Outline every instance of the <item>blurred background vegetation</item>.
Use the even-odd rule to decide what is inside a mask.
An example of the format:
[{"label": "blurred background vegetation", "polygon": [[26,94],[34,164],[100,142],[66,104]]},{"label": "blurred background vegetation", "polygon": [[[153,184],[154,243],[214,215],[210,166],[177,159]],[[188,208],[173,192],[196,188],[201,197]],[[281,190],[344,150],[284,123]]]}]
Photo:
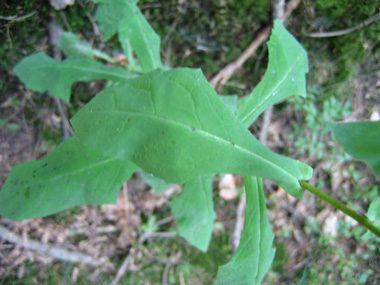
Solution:
[{"label": "blurred background vegetation", "polygon": [[[288,29],[308,51],[310,69],[307,79],[307,98],[294,98],[275,106],[268,134],[268,146],[275,151],[306,162],[315,169],[312,183],[364,215],[370,202],[380,198],[380,180],[364,163],[352,161],[336,143],[329,130],[330,122],[366,120],[380,115],[380,21],[341,36],[316,38],[308,37],[309,33],[343,30],[357,25],[380,12],[380,3],[376,0],[303,0],[286,22]],[[0,86],[1,186],[12,166],[30,159],[42,157],[62,141],[60,120],[53,100],[44,94],[28,92],[11,70],[24,57],[38,51],[52,55],[53,49],[49,42],[49,23],[54,16],[62,28],[78,34],[96,47],[116,57],[122,53],[116,37],[104,44],[91,23],[96,7],[92,2],[77,0],[75,4],[59,11],[53,9],[48,1],[6,0],[0,4]],[[266,192],[269,219],[276,238],[277,253],[272,268],[265,279],[267,284],[380,284],[380,240],[308,193],[301,201],[294,200],[272,184],[267,184]],[[261,30],[272,23],[272,6],[269,0],[237,0],[175,1],[140,0],[139,6],[154,29],[161,36],[163,61],[167,66],[201,68],[209,79],[229,63],[237,58]],[[129,184],[130,206],[137,221],[134,226],[117,208],[88,206],[76,208],[44,219],[15,223],[0,217],[0,223],[20,234],[27,232],[31,238],[44,239],[43,233],[51,232],[45,240],[60,244],[59,231],[66,228],[74,232],[80,227],[89,228],[88,232],[66,236],[65,243],[92,254],[108,256],[117,270],[130,249],[135,247],[143,232],[174,232],[176,227],[173,221],[157,226],[158,221],[170,216],[170,208],[164,203],[160,203],[137,174]],[[230,238],[234,228],[238,200],[226,201],[219,197],[216,181],[214,199],[217,215],[212,242],[207,253],[201,253],[180,238],[155,238],[143,242],[135,261],[138,270],[130,270],[122,283],[130,284],[211,284],[218,266],[227,262],[232,253]],[[45,259],[0,240],[0,284],[108,283],[115,278],[115,272]],[[242,96],[248,94],[260,80],[266,69],[267,61],[267,49],[264,43],[236,74],[220,90],[220,94],[235,94]],[[104,87],[104,83],[96,81],[91,83],[78,83],[73,86],[71,104],[65,106],[70,117]],[[114,226],[112,233],[97,232],[96,227]],[[260,130],[262,118],[250,128],[256,136]],[[241,187],[237,176],[237,188]]]}]

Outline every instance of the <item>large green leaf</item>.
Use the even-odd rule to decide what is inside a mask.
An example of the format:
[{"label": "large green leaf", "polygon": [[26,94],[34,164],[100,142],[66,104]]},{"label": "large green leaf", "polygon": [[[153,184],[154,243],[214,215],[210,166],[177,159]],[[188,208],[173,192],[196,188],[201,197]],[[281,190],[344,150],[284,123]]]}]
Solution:
[{"label": "large green leaf", "polygon": [[70,32],[63,32],[59,39],[58,46],[64,53],[67,57],[84,56],[92,58],[92,57],[96,57],[107,61],[111,63],[115,62],[111,57],[104,53],[96,49],[92,48],[91,44],[87,43],[83,41],[76,35]]},{"label": "large green leaf", "polygon": [[309,180],[313,172],[310,167],[297,161],[273,153],[252,136],[246,128],[219,98],[200,70],[184,69],[166,71],[158,70],[126,82],[102,92],[76,114],[71,121],[77,135],[85,144],[100,150],[107,155],[114,155],[123,160],[131,160],[144,170],[168,182],[181,183],[199,176],[220,173],[235,173],[264,177],[275,181],[297,198],[303,195],[297,180]]},{"label": "large green leaf", "polygon": [[240,284],[238,285],[249,284],[260,284],[264,276],[271,266],[276,251],[272,247],[274,236],[271,230],[266,212],[265,199],[261,179],[253,177],[244,177],[246,196],[246,209],[244,229],[242,235],[239,245],[230,262],[223,266],[219,267],[215,284],[221,285]]},{"label": "large green leaf", "polygon": [[[115,0],[111,1],[105,0],[93,0],[94,2],[99,4],[96,15],[96,19],[103,34],[105,40],[110,39],[115,33],[119,33],[119,39],[122,43],[123,48],[129,45],[123,43],[124,40],[130,43],[138,58],[144,72],[149,72],[157,68],[162,68],[162,65],[160,57],[160,38],[154,31],[140,11],[135,2],[137,1],[121,0]],[[125,51],[126,55],[129,51]]]},{"label": "large green leaf", "polygon": [[104,156],[99,151],[83,146],[75,136],[65,141],[44,159],[30,161],[14,167],[0,192],[0,214],[13,220],[20,220],[46,216],[69,208],[76,205],[91,204],[100,204],[115,203],[122,183],[127,180],[136,169],[135,165],[129,162],[119,160],[113,156]]},{"label": "large green leaf", "polygon": [[379,176],[380,174],[380,121],[365,121],[363,122],[359,122],[343,123],[333,124],[331,128],[335,137],[345,150],[347,152],[355,158],[366,162]]},{"label": "large green leaf", "polygon": [[274,24],[274,28],[268,44],[269,56],[269,64],[262,80],[254,89],[251,94],[240,102],[241,104],[236,113],[238,117],[246,127],[250,126],[258,116],[270,106],[289,96],[294,95],[306,96],[305,81],[305,75],[308,71],[308,64],[307,53],[297,41],[284,27],[277,19]]},{"label": "large green leaf", "polygon": [[169,203],[173,214],[176,218],[179,231],[181,236],[194,246],[203,251],[207,250],[211,238],[214,220],[215,220],[215,215],[212,198],[212,177],[198,177],[186,183],[183,191],[179,196]]},{"label": "large green leaf", "polygon": [[26,87],[35,91],[40,92],[48,91],[53,95],[66,101],[70,101],[71,87],[74,82],[83,81],[89,81],[97,79],[105,79],[117,81],[122,81],[136,76],[126,70],[118,68],[110,68],[90,58],[80,57],[72,58],[59,62],[53,59],[41,52],[39,52],[23,59],[22,61],[18,63],[14,69],[14,71],[20,79],[25,83]]}]

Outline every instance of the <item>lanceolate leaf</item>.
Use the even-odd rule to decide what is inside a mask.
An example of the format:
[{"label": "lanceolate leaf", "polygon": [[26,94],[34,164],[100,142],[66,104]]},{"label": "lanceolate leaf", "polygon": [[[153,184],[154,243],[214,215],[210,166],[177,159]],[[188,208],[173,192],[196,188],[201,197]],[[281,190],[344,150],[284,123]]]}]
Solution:
[{"label": "lanceolate leaf", "polygon": [[99,4],[96,15],[96,19],[103,34],[105,40],[110,39],[115,33],[119,32],[119,39],[124,47],[128,46],[122,42],[125,40],[129,41],[133,48],[139,60],[143,70],[143,72],[149,72],[157,68],[161,68],[162,66],[160,55],[160,38],[154,31],[144,17],[134,1],[124,0],[115,0],[111,1],[105,0],[94,0],[94,2]]},{"label": "lanceolate leaf", "polygon": [[215,219],[215,215],[212,198],[212,177],[199,177],[187,182],[183,191],[179,196],[169,203],[173,214],[176,218],[179,231],[181,236],[194,246],[203,251],[207,250],[211,238],[213,225]]},{"label": "lanceolate leaf", "polygon": [[117,81],[122,81],[136,76],[126,70],[118,68],[110,68],[90,58],[80,57],[72,58],[59,62],[53,59],[41,52],[40,52],[23,59],[14,69],[15,72],[21,80],[25,83],[26,87],[35,91],[40,92],[48,91],[53,95],[66,101],[70,101],[71,87],[74,82],[83,81],[89,81],[97,79],[105,79]]},{"label": "lanceolate leaf", "polygon": [[104,53],[91,47],[91,44],[87,43],[83,41],[76,35],[70,32],[63,32],[59,39],[58,46],[64,53],[67,57],[84,56],[92,58],[92,57],[96,57],[107,61],[111,63],[115,62],[111,57]]},{"label": "lanceolate leaf", "polygon": [[342,123],[332,124],[331,128],[335,137],[345,150],[347,152],[355,158],[366,162],[379,176],[380,174],[380,121],[366,121],[362,122]]},{"label": "lanceolate leaf", "polygon": [[167,71],[157,70],[104,91],[98,95],[74,116],[71,122],[78,136],[85,144],[100,150],[105,154],[117,156],[122,160],[131,160],[144,170],[169,182],[181,183],[199,176],[223,172],[258,176],[274,180],[291,194],[297,197],[302,196],[298,180],[311,178],[312,168],[299,162],[273,153],[256,140],[219,98],[200,70],[177,69]]},{"label": "lanceolate leaf", "polygon": [[270,106],[289,96],[294,95],[306,96],[305,85],[305,75],[308,71],[308,66],[307,53],[297,41],[284,27],[277,19],[274,24],[274,28],[268,44],[269,56],[269,63],[265,75],[259,84],[255,88],[249,96],[243,99],[237,113],[238,117],[246,127],[250,126],[257,117]]},{"label": "lanceolate leaf", "polygon": [[0,192],[0,214],[14,220],[20,220],[46,216],[78,205],[89,204],[100,204],[115,203],[121,184],[129,178],[132,173],[137,169],[133,163],[118,160],[116,157],[106,156],[96,150],[83,146],[75,136],[65,141],[50,154],[42,160],[33,160],[14,167]]},{"label": "lanceolate leaf", "polygon": [[260,284],[265,274],[269,269],[272,263],[274,257],[275,251],[272,247],[274,236],[271,230],[266,212],[265,199],[261,179],[253,177],[244,177],[246,196],[246,209],[244,229],[242,235],[239,245],[230,262],[223,266],[219,267],[215,284],[221,285],[240,284]]}]

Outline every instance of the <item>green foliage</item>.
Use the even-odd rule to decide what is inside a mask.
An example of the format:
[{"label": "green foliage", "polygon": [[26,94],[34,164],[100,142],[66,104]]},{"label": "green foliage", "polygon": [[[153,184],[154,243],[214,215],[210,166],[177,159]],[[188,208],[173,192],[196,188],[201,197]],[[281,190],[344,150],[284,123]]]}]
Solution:
[{"label": "green foliage", "polygon": [[319,90],[310,90],[307,98],[305,99],[297,97],[292,98],[295,110],[302,110],[305,114],[305,126],[293,125],[293,131],[288,138],[295,140],[294,145],[301,153],[313,157],[315,157],[320,160],[326,155],[328,150],[334,153],[337,150],[329,149],[328,143],[331,123],[335,121],[341,120],[351,114],[351,105],[350,101],[347,101],[343,104],[338,101],[335,96],[332,96],[323,100],[321,104],[316,104],[317,99],[320,94]]},{"label": "green foliage", "polygon": [[[71,85],[75,82],[102,79],[113,81],[73,117],[71,121],[76,135],[64,142],[44,159],[19,165],[13,169],[0,193],[0,214],[16,220],[44,216],[81,204],[114,203],[121,185],[138,167],[159,193],[170,183],[186,183],[183,192],[169,204],[176,219],[180,235],[200,250],[206,251],[210,243],[215,215],[212,200],[212,175],[219,173],[234,173],[244,175],[247,200],[245,227],[240,245],[231,261],[218,269],[217,284],[259,284],[272,263],[275,251],[272,247],[274,237],[268,222],[261,178],[268,178],[276,182],[289,193],[299,199],[303,195],[298,181],[311,179],[312,169],[301,162],[273,153],[252,136],[247,128],[266,108],[292,95],[305,96],[305,74],[308,70],[307,53],[277,20],[269,44],[269,66],[262,81],[247,98],[241,101],[237,109],[237,96],[219,97],[199,69],[182,68],[167,70],[162,65],[160,55],[160,38],[149,25],[136,5],[136,1],[119,0],[115,1],[96,0],[98,7],[96,18],[107,41],[116,33],[129,63],[128,70],[106,66],[91,57],[114,62],[108,55],[95,49],[72,34],[64,33],[59,45],[69,58],[59,63],[41,52],[26,58],[16,66],[15,71],[28,88],[40,92],[48,91],[54,96],[69,101]],[[147,232],[157,231],[155,216],[151,216],[141,230]],[[377,211],[377,204],[372,204],[369,215]],[[324,104],[324,109],[333,108],[334,102]],[[256,4],[266,9],[265,2],[261,1]],[[184,274],[188,274],[187,268],[182,267]],[[325,121],[332,118],[325,115]],[[314,117],[316,113],[310,109]]]},{"label": "green foliage", "polygon": [[332,130],[334,135],[338,141],[348,153],[357,159],[362,160],[369,164],[376,173],[380,176],[380,121],[371,122],[370,121],[366,122],[362,122],[344,123],[336,124],[332,125]]},{"label": "green foliage", "polygon": [[260,284],[265,274],[271,266],[275,251],[272,247],[274,236],[271,230],[266,212],[265,199],[263,189],[262,180],[254,177],[245,177],[246,203],[246,212],[244,230],[238,247],[233,257],[228,264],[220,267],[216,279],[216,284]]},{"label": "green foliage", "polygon": [[239,108],[237,111],[237,116],[243,123],[248,128],[258,116],[266,109],[270,106],[290,96],[295,95],[306,96],[305,87],[305,75],[308,71],[308,64],[306,52],[293,36],[289,34],[278,20],[274,23],[274,30],[268,43],[269,55],[269,62],[267,70],[261,82],[254,89],[250,95],[242,100]]},{"label": "green foliage", "polygon": [[367,213],[367,217],[372,221],[380,221],[380,200],[378,200],[371,203]]},{"label": "green foliage", "polygon": [[107,79],[117,81],[121,81],[135,76],[125,69],[115,68],[110,68],[92,59],[84,57],[76,57],[67,59],[61,62],[59,62],[41,52],[40,52],[25,58],[14,68],[15,72],[28,88],[38,92],[43,92],[48,91],[53,95],[66,101],[70,101],[71,87],[74,82],[83,81],[90,81],[96,79]]},{"label": "green foliage", "polygon": [[205,252],[208,248],[211,237],[215,216],[214,208],[212,198],[212,176],[208,177],[199,177],[189,181],[185,186],[184,190],[179,196],[169,203],[171,207],[173,215],[176,217],[179,231],[181,235],[190,243],[201,250]]},{"label": "green foliage", "polygon": [[168,182],[184,182],[198,176],[219,173],[238,173],[263,177],[274,180],[296,197],[302,196],[298,180],[309,179],[312,173],[310,167],[296,161],[274,154],[257,141],[229,110],[220,99],[199,70],[183,69],[176,69],[167,71],[158,70],[110,88],[102,92],[76,114],[71,121],[76,134],[84,144],[100,150],[105,154],[118,156],[122,160],[130,160],[147,172]]},{"label": "green foliage", "polygon": [[106,156],[96,150],[83,146],[75,135],[63,143],[44,159],[31,161],[14,167],[0,193],[0,214],[14,220],[21,220],[46,216],[69,208],[77,205],[114,203],[122,183],[127,180],[136,169],[132,163],[119,161],[116,157]]},{"label": "green foliage", "polygon": [[138,58],[142,67],[143,72],[148,72],[162,67],[160,56],[160,38],[154,31],[144,17],[136,5],[135,1],[116,0],[111,2],[103,0],[96,0],[94,2],[99,4],[96,16],[100,28],[104,36],[104,40],[108,40],[117,32],[126,55],[130,52],[126,49],[129,44],[132,47]]}]

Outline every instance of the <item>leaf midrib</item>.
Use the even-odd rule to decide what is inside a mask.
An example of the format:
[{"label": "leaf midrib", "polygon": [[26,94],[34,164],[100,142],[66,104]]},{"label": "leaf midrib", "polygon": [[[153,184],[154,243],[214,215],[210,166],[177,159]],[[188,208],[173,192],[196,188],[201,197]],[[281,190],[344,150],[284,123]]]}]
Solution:
[{"label": "leaf midrib", "polygon": [[[76,66],[78,65],[69,66],[65,66],[68,65],[66,60],[62,62],[57,62],[54,64],[58,64],[60,69],[78,70],[80,71],[89,72],[92,74],[102,74],[109,75],[114,77],[118,77],[122,79],[130,79],[131,77],[121,75],[120,72],[115,70],[115,73],[104,71],[104,69],[103,68],[100,72],[96,69],[84,68]],[[49,64],[39,65],[40,67],[45,68],[52,68],[51,63]],[[109,67],[103,66],[107,68]]]},{"label": "leaf midrib", "polygon": [[233,147],[239,148],[240,150],[249,154],[259,159],[264,161],[274,167],[278,169],[282,172],[297,180],[295,176],[281,167],[269,160],[231,141],[229,141],[216,135],[212,134],[200,129],[195,128],[194,126],[185,124],[181,122],[175,121],[172,119],[160,116],[156,114],[137,112],[138,111],[116,110],[90,110],[89,112],[107,113],[112,112],[116,112],[133,114],[139,116],[148,117],[159,120],[165,122],[169,122],[171,123],[187,129],[193,129],[193,132],[198,132],[211,138],[216,139],[226,144],[231,145],[233,144]]}]

